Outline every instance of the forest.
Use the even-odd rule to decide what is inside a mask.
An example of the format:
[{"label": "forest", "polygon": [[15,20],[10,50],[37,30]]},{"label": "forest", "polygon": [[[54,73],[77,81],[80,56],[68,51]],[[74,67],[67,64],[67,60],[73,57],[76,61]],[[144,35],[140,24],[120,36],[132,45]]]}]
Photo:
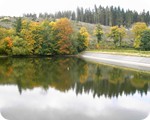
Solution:
[{"label": "forest", "polygon": [[38,19],[56,19],[65,17],[72,20],[75,20],[88,23],[97,24],[99,23],[103,25],[108,26],[122,25],[127,28],[129,28],[131,27],[133,23],[138,22],[145,22],[148,26],[150,23],[150,15],[149,11],[147,11],[143,10],[142,12],[138,13],[137,11],[133,11],[128,9],[129,10],[124,10],[123,8],[110,6],[111,7],[104,7],[95,5],[93,9],[89,8],[78,7],[76,11],[59,11],[53,14],[49,13],[40,13],[39,15],[28,13],[30,14],[25,14],[22,16],[32,18],[35,20]]},{"label": "forest", "polygon": [[[150,28],[149,30],[150,18],[149,11],[147,12],[143,11],[141,14],[135,11],[121,9],[120,7],[106,7],[99,6],[98,8],[95,4],[94,9],[84,9],[78,7],[76,12],[68,11],[58,12],[54,14],[43,13],[45,14],[40,13],[38,18],[36,14],[24,14],[23,17],[14,17],[12,21],[11,18],[0,17],[0,55],[9,55],[13,56],[18,55],[70,55],[77,54],[87,49],[103,49],[128,48],[132,48],[132,49],[148,51],[150,50]],[[5,23],[7,25],[1,25],[1,23]],[[89,26],[95,26],[91,28]],[[8,27],[9,23],[11,25]]]}]

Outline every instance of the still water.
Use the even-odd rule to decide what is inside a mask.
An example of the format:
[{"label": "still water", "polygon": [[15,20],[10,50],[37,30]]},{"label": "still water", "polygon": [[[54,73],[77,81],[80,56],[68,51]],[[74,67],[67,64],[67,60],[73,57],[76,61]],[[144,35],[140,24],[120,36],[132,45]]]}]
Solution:
[{"label": "still water", "polygon": [[0,120],[4,119],[11,120],[142,120],[149,117],[150,113],[150,74],[142,72],[136,72],[132,70],[123,69],[115,67],[111,67],[106,65],[88,62],[78,58],[1,58],[0,63]]}]

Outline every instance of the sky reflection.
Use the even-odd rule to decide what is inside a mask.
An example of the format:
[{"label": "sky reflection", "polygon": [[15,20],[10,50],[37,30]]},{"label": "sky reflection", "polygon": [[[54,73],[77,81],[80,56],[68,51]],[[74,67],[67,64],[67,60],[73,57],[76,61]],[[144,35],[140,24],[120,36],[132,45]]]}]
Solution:
[{"label": "sky reflection", "polygon": [[72,120],[78,120],[76,119],[85,120],[120,120],[140,120],[145,118],[149,114],[150,102],[149,103],[150,97],[150,92],[149,92],[141,97],[141,95],[137,92],[133,95],[126,95],[118,96],[118,98],[115,97],[111,98],[107,98],[102,95],[102,96],[93,98],[93,96],[92,92],[86,93],[84,93],[76,95],[75,91],[73,90],[72,89],[66,92],[61,92],[53,88],[50,88],[46,91],[39,87],[31,90],[23,90],[22,94],[19,93],[18,90],[17,86],[8,86],[4,85],[6,86],[0,86],[0,111],[3,117],[4,117],[9,120],[67,120],[65,119]]}]

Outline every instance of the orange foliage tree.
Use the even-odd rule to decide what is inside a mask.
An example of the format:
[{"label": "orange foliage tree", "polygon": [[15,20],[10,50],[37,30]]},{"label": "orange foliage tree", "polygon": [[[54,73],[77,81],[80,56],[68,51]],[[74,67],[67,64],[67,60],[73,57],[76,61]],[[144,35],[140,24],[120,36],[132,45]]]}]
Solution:
[{"label": "orange foliage tree", "polygon": [[7,54],[10,54],[11,53],[11,49],[13,45],[12,41],[14,40],[10,37],[6,37],[2,40],[4,40],[5,50]]},{"label": "orange foliage tree", "polygon": [[70,21],[66,18],[62,18],[58,20],[54,26],[55,32],[56,30],[56,38],[57,42],[58,54],[69,54],[71,53],[71,49],[70,49],[72,45],[72,43],[70,39],[71,35],[73,32],[73,31]]},{"label": "orange foliage tree", "polygon": [[12,29],[0,28],[0,54],[10,54],[11,53],[11,49],[13,45],[12,42],[13,41],[11,36],[15,33],[14,32]]}]

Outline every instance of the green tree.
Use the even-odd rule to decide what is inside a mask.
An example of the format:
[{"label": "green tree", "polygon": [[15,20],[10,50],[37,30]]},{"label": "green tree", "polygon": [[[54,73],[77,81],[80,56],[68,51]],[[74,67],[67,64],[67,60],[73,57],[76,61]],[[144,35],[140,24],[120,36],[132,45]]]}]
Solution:
[{"label": "green tree", "polygon": [[30,55],[30,50],[29,50],[27,41],[26,41],[21,38],[17,36],[16,37],[15,36],[13,40],[12,53],[14,55]]},{"label": "green tree", "polygon": [[150,29],[143,31],[143,32],[141,36],[141,42],[140,46],[142,50],[150,50]]},{"label": "green tree", "polygon": [[20,17],[18,18],[17,19],[15,25],[16,34],[20,33],[22,26],[22,18]]},{"label": "green tree", "polygon": [[52,55],[54,50],[54,41],[55,43],[54,38],[53,31],[51,25],[50,27],[50,22],[46,20],[44,21],[43,21],[41,26],[42,28],[41,33],[43,37],[43,41],[41,45],[41,47],[40,54],[45,55]]},{"label": "green tree", "polygon": [[98,24],[95,29],[94,31],[94,35],[95,34],[97,38],[97,42],[99,43],[102,39],[102,36],[104,33],[100,24]]}]

